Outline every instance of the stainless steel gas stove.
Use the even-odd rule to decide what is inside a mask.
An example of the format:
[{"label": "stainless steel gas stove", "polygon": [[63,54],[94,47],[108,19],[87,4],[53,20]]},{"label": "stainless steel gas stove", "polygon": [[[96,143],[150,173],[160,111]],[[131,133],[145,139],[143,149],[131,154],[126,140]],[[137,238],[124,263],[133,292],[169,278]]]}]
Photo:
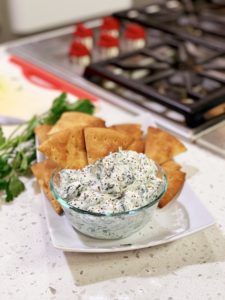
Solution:
[{"label": "stainless steel gas stove", "polygon": [[[90,36],[93,46],[83,53],[90,55],[90,63],[84,67],[80,59],[83,49],[79,48],[83,41],[72,26],[37,36],[28,41],[24,41],[18,46],[10,46],[8,50],[14,55],[60,78],[69,83],[77,85],[100,97],[136,114],[147,110],[151,112],[159,126],[163,127],[185,138],[210,149],[221,155],[225,156],[225,37],[223,28],[225,28],[225,1],[186,1],[170,0],[168,1],[153,1],[147,6],[115,13],[115,17],[119,26],[109,29],[116,20],[107,21],[104,17],[84,22],[83,26],[93,33]],[[71,45],[74,41],[78,42],[76,46],[76,58],[69,56]],[[105,36],[114,33],[114,38],[111,42]]]}]

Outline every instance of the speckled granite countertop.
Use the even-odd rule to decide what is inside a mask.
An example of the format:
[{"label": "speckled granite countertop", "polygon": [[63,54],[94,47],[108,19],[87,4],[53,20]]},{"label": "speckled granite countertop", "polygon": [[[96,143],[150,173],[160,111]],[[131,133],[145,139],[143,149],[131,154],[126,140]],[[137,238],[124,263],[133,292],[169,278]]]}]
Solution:
[{"label": "speckled granite countertop", "polygon": [[[225,161],[209,152],[188,144],[188,152],[177,159],[183,164],[188,176],[188,180],[192,188],[215,218],[217,224],[205,230],[166,245],[135,251],[105,254],[87,254],[65,253],[54,248],[51,243],[42,205],[41,196],[33,179],[27,180],[27,190],[11,204],[5,204],[2,200],[0,207],[0,300],[23,299],[69,300],[73,299],[84,300],[158,300],[170,300],[199,299],[210,300],[225,299]],[[113,110],[117,117],[121,118],[119,111]]]},{"label": "speckled granite countertop", "polygon": [[215,217],[217,224],[205,230],[167,245],[136,251],[107,254],[86,254],[64,253],[54,248],[51,243],[39,194],[33,191],[34,183],[31,179],[28,183],[30,189],[12,203],[8,205],[2,204],[0,212],[1,225],[0,230],[1,245],[0,250],[0,283],[1,299],[96,299],[141,299],[166,299],[170,300],[175,299],[225,299],[225,192],[224,183],[225,161],[192,145],[188,145],[188,153],[181,159],[189,174],[199,170],[188,180],[195,192],[200,196],[202,201]]}]

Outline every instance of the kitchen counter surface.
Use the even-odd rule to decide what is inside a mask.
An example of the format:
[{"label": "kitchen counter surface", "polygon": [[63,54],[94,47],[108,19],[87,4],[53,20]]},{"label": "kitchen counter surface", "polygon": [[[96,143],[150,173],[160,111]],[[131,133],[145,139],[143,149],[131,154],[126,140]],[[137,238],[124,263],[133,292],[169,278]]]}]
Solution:
[{"label": "kitchen counter surface", "polygon": [[[103,254],[91,254],[65,253],[53,247],[49,235],[39,189],[34,179],[26,179],[27,190],[12,203],[6,204],[1,199],[0,210],[0,287],[1,299],[6,300],[17,299],[47,299],[109,300],[158,300],[168,300],[199,299],[210,300],[225,299],[225,174],[225,160],[199,147],[187,143],[188,151],[176,159],[182,163],[184,169],[187,173],[187,179],[192,188],[214,217],[216,221],[216,225],[187,237],[165,245],[141,250]],[[126,113],[110,105],[100,102],[99,116],[109,112],[118,123]],[[55,91],[42,91],[48,99],[55,96]],[[13,70],[13,78],[23,81],[18,70]],[[5,54],[0,49],[0,65],[6,67],[1,59]],[[43,106],[49,105],[49,101],[43,101]],[[4,74],[8,73],[0,68],[0,72]],[[22,110],[21,117],[26,117]],[[28,84],[30,89],[36,89]],[[33,113],[31,104],[30,113]],[[9,128],[5,128],[6,133]]]}]

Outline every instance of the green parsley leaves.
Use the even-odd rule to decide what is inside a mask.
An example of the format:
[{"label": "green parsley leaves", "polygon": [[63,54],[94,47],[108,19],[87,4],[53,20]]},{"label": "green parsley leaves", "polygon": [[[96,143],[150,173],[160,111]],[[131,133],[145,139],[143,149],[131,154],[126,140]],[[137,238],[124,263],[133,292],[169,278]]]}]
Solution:
[{"label": "green parsley leaves", "polygon": [[30,174],[30,167],[36,160],[35,138],[34,131],[35,127],[41,124],[55,124],[64,112],[77,111],[89,114],[93,114],[95,106],[87,99],[80,100],[71,103],[68,99],[67,94],[63,93],[54,100],[51,109],[43,114],[38,116],[34,116],[22,126],[18,126],[8,139],[5,138],[1,126],[0,129],[0,192],[3,192],[5,196],[5,201],[11,201],[26,189],[20,178],[21,175],[25,176]]},{"label": "green parsley leaves", "polygon": [[67,99],[67,95],[63,92],[59,97],[55,99],[51,108],[47,113],[47,114],[42,116],[42,118],[41,122],[45,124],[49,124],[51,125],[56,123],[62,114],[62,113],[66,112],[75,111],[84,112],[88,114],[93,114],[94,110],[94,106],[88,99],[84,99],[77,101],[73,103],[69,103]]}]

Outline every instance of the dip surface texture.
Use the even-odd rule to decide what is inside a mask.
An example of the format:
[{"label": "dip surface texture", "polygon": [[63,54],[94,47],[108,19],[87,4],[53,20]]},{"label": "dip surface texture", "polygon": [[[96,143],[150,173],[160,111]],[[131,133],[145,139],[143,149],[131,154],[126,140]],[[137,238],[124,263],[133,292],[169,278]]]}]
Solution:
[{"label": "dip surface texture", "polygon": [[157,167],[155,163],[144,155],[133,151],[120,151],[111,154],[99,160],[94,164],[88,166],[81,170],[75,170],[65,169],[60,172],[60,196],[72,206],[84,210],[91,212],[105,214],[111,214],[129,211],[144,206],[153,201],[158,196],[161,179],[157,178]]}]

